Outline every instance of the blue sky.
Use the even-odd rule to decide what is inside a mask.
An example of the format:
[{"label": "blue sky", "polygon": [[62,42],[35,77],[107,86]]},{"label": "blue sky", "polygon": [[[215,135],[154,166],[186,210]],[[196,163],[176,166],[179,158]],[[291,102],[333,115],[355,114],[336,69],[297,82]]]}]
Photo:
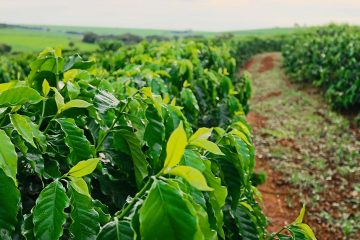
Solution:
[{"label": "blue sky", "polygon": [[63,0],[59,1],[49,0],[0,0],[0,22],[14,23],[65,25],[90,26],[104,26],[111,27],[134,28],[176,29],[181,30],[187,29],[213,31],[219,31],[292,26],[296,23],[303,25],[316,25],[334,22],[360,24],[360,0],[130,0]]}]

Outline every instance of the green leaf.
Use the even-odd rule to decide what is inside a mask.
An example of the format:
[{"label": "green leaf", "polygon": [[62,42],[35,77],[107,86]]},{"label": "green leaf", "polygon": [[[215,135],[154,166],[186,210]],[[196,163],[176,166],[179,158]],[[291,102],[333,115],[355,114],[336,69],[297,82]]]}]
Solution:
[{"label": "green leaf", "polygon": [[61,112],[65,111],[71,108],[87,108],[93,104],[91,104],[83,100],[77,99],[74,100],[72,100],[63,105],[61,109],[58,111]]},{"label": "green leaf", "polygon": [[229,133],[232,134],[233,134],[237,136],[243,140],[246,144],[251,145],[252,145],[249,140],[247,136],[242,132],[236,129],[234,129]]},{"label": "green leaf", "polygon": [[36,148],[36,146],[33,139],[34,138],[30,119],[26,118],[21,115],[17,114],[11,114],[10,117],[11,122],[14,127],[18,133],[22,136],[22,138],[30,144],[35,148]]},{"label": "green leaf", "polygon": [[204,162],[199,153],[193,150],[187,149],[186,149],[184,153],[184,155],[180,164],[183,165],[189,166],[199,170],[201,172],[202,172],[206,169],[205,168]]},{"label": "green leaf", "polygon": [[15,148],[10,139],[4,131],[0,129],[0,143],[1,141],[0,148],[0,168],[3,169],[4,173],[8,176],[12,178],[15,184],[17,182],[16,178],[17,170],[17,164],[18,158],[16,153]]},{"label": "green leaf", "polygon": [[[291,239],[302,240],[307,240],[311,239],[312,240],[316,240],[316,239],[312,231],[308,225],[304,224],[305,226],[291,225],[286,227],[286,231],[287,229],[290,233],[291,237]],[[308,235],[309,233],[305,232],[309,230],[310,234],[311,235]],[[306,230],[303,229],[303,227],[306,229]]]},{"label": "green leaf", "polygon": [[36,172],[39,177],[39,178],[43,178],[44,174],[44,159],[42,154],[43,154],[42,152],[36,149],[28,149],[30,150],[23,156],[27,159],[26,160],[30,165],[33,170],[34,171]]},{"label": "green leaf", "polygon": [[29,124],[29,125],[32,130],[32,134],[35,139],[39,144],[43,151],[46,151],[47,146],[46,142],[47,140],[44,134],[39,130],[39,126],[32,122],[30,118],[26,116],[23,116]]},{"label": "green leaf", "polygon": [[102,203],[98,200],[94,200],[94,198],[92,201],[94,205],[94,208],[97,212],[99,216],[99,221],[101,225],[105,225],[106,224],[110,221],[111,217],[108,210],[108,206]]},{"label": "green leaf", "polygon": [[295,225],[300,228],[305,234],[307,236],[312,240],[316,240],[315,234],[314,234],[312,230],[308,225],[303,223],[300,223]]},{"label": "green leaf", "polygon": [[100,160],[99,158],[92,158],[94,159],[90,159],[83,161],[78,162],[75,166],[71,168],[67,174],[73,177],[82,177],[92,173],[95,169]]},{"label": "green leaf", "polygon": [[19,87],[15,88],[12,88],[5,91],[0,94],[0,107],[6,107],[19,105],[28,104],[35,104],[41,101],[43,98],[37,91],[31,88],[27,87]]},{"label": "green leaf", "polygon": [[201,191],[212,191],[213,189],[208,186],[206,182],[205,178],[200,171],[194,168],[187,166],[177,166],[169,171],[168,174],[169,174],[177,176],[184,178],[187,182],[195,188]]},{"label": "green leaf", "polygon": [[232,205],[236,206],[239,200],[240,196],[240,187],[238,186],[242,186],[242,178],[238,171],[237,162],[239,160],[234,157],[236,156],[232,156],[227,153],[226,152],[227,157],[223,157],[219,158],[219,165],[221,169],[222,175],[222,180],[227,187],[228,193],[231,197],[231,199]]},{"label": "green leaf", "polygon": [[169,140],[168,141],[166,151],[167,155],[165,160],[164,167],[165,172],[169,170],[173,167],[177,165],[180,161],[184,153],[186,145],[187,145],[187,138],[186,133],[183,127],[183,123],[181,121],[179,125],[170,136]]},{"label": "green leaf", "polygon": [[[11,177],[7,176],[4,171],[0,168],[0,231],[0,235],[5,239],[12,239],[12,234],[14,233],[17,222],[17,216],[19,208],[20,198],[20,193],[15,184],[15,183]],[[8,237],[9,238],[5,238],[5,236]]]},{"label": "green leaf", "polygon": [[83,59],[79,54],[75,54],[75,55],[69,57],[64,65],[64,71],[67,71],[71,69],[87,69],[91,67],[91,66],[95,64],[95,62],[93,61],[87,61],[83,60]]},{"label": "green leaf", "polygon": [[7,90],[12,88],[12,87],[16,85],[17,81],[10,81],[12,82],[1,83],[0,86],[0,93],[1,93]]},{"label": "green leaf", "polygon": [[190,144],[193,141],[200,139],[205,139],[205,140],[209,138],[211,135],[213,129],[211,128],[206,128],[202,127],[204,128],[200,128],[190,137],[189,142]]},{"label": "green leaf", "polygon": [[210,228],[210,226],[207,212],[198,204],[193,204],[194,207],[196,211],[197,215],[199,219],[199,226],[203,235],[205,240],[218,240],[216,231]]},{"label": "green leaf", "polygon": [[58,58],[61,58],[62,56],[62,51],[60,47],[56,47],[54,50],[54,56]]},{"label": "green leaf", "polygon": [[219,147],[214,143],[205,139],[197,139],[192,141],[188,144],[199,147],[208,151],[214,154],[219,155],[224,155],[221,151]]},{"label": "green leaf", "polygon": [[42,91],[44,96],[46,97],[49,93],[51,88],[47,80],[45,78],[42,85]]},{"label": "green leaf", "polygon": [[139,140],[134,133],[127,130],[122,129],[115,132],[114,131],[115,135],[116,136],[120,136],[119,135],[125,140],[129,148],[131,156],[133,160],[135,175],[137,186],[140,186],[144,178],[148,176],[148,172],[147,168],[148,164],[145,156],[141,149],[141,145]]},{"label": "green leaf", "polygon": [[141,239],[148,240],[160,240],[165,238],[171,240],[182,239],[193,239],[197,231],[197,219],[189,209],[186,202],[183,198],[180,191],[172,186],[162,181],[155,180],[143,205],[140,210],[140,227]]},{"label": "green leaf", "polygon": [[32,213],[24,215],[24,220],[21,226],[21,232],[23,236],[24,236],[26,240],[35,240],[34,231],[33,218],[33,214]]},{"label": "green leaf", "polygon": [[66,220],[66,215],[63,210],[69,205],[69,200],[67,196],[64,188],[62,184],[57,180],[56,180],[44,188],[41,192],[36,202],[35,207],[33,211],[33,219],[35,236],[37,240],[57,240],[62,236],[63,232],[63,225]]},{"label": "green leaf", "polygon": [[64,107],[65,103],[64,104],[64,99],[62,95],[60,93],[56,88],[52,87],[51,89],[54,91],[55,95],[55,100],[57,107],[58,111],[56,112],[60,113],[62,108]]},{"label": "green leaf", "polygon": [[89,189],[88,188],[87,184],[84,180],[83,178],[79,177],[71,177],[70,175],[69,179],[71,180],[70,183],[71,187],[75,189],[78,192],[89,197],[90,197]]},{"label": "green leaf", "polygon": [[91,159],[94,154],[94,148],[90,144],[90,143],[84,135],[84,131],[78,127],[73,119],[65,118],[55,120],[60,124],[61,128],[65,134],[65,141],[66,145],[70,148],[70,154],[68,158],[70,163],[71,164],[75,164],[83,160]]},{"label": "green leaf", "polygon": [[244,133],[248,136],[251,136],[251,133],[248,126],[244,123],[241,121],[239,121],[234,124],[238,126],[239,126]]},{"label": "green leaf", "polygon": [[225,238],[223,227],[224,224],[223,209],[228,192],[226,187],[221,185],[221,179],[215,176],[211,170],[211,163],[208,159],[204,161],[206,168],[204,172],[205,177],[209,186],[215,190],[208,193],[209,197],[209,201],[211,205],[215,220],[214,224],[216,227],[216,229],[219,234],[222,238]]},{"label": "green leaf", "polygon": [[133,240],[134,238],[134,233],[131,227],[131,223],[125,220],[119,221],[115,216],[114,221],[113,221],[106,224],[101,230],[97,238],[97,240]]},{"label": "green leaf", "polygon": [[199,107],[198,102],[194,94],[191,89],[185,88],[183,88],[180,94],[181,101],[183,106],[184,106],[184,113],[189,121],[191,122],[195,122],[196,123],[198,118],[199,112]]},{"label": "green leaf", "polygon": [[149,150],[153,165],[158,171],[162,168],[162,163],[160,163],[159,159],[163,149],[163,144],[165,137],[165,128],[162,117],[159,114],[157,110],[153,105],[149,105],[147,109],[146,110],[146,119],[148,120],[148,124],[146,126],[144,135],[144,139],[150,149]]},{"label": "green leaf", "polygon": [[103,90],[96,94],[95,93],[94,99],[93,101],[94,105],[99,112],[103,114],[104,113],[108,110],[111,109],[113,109],[117,107],[119,103],[119,101],[115,96],[110,93]]},{"label": "green leaf", "polygon": [[237,207],[233,212],[232,210],[232,214],[235,220],[236,224],[239,229],[239,235],[243,238],[241,239],[252,240],[258,240],[259,238],[259,234],[258,232],[256,223],[253,222],[254,218],[251,214],[247,208],[241,205]]},{"label": "green leaf", "polygon": [[299,224],[303,222],[303,220],[305,213],[305,209],[306,207],[304,203],[303,206],[301,210],[299,215],[293,223],[294,224]]},{"label": "green leaf", "polygon": [[95,240],[98,233],[100,229],[99,219],[99,215],[94,209],[94,207],[90,197],[77,192],[77,190],[71,187],[70,194],[71,215],[72,223],[70,226],[70,232],[73,237],[72,239],[77,240],[91,240],[91,239]]}]

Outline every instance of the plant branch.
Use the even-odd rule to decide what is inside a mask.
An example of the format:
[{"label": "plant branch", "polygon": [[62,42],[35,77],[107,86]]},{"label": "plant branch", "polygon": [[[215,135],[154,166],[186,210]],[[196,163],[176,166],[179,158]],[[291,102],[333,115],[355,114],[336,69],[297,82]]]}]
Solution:
[{"label": "plant branch", "polygon": [[142,188],[134,197],[131,201],[126,207],[126,208],[121,211],[117,216],[120,219],[127,215],[130,210],[131,210],[135,203],[139,200],[149,187],[151,185],[152,181],[153,178],[149,178],[148,180]]}]

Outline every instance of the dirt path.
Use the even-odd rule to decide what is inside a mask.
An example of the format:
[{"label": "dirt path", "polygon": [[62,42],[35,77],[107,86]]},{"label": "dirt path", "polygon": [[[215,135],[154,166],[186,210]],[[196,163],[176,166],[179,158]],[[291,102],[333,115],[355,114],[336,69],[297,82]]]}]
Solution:
[{"label": "dirt path", "polygon": [[274,232],[294,220],[303,202],[307,203],[308,215],[305,220],[314,228],[319,240],[360,239],[360,143],[354,131],[350,129],[348,120],[340,115],[332,111],[319,92],[315,89],[292,84],[287,79],[281,68],[281,55],[277,53],[268,53],[255,56],[246,64],[246,69],[252,75],[253,95],[250,103],[251,111],[248,115],[248,119],[254,130],[254,141],[257,152],[257,171],[262,169],[268,174],[267,182],[259,187],[264,199],[263,209],[270,221],[269,230]]}]

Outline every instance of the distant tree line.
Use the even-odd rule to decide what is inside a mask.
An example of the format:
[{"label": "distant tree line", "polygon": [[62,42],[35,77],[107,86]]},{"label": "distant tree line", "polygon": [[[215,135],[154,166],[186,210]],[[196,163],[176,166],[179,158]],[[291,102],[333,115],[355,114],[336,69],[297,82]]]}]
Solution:
[{"label": "distant tree line", "polygon": [[128,33],[119,35],[99,35],[95,33],[91,32],[88,32],[83,35],[83,37],[82,41],[88,43],[102,43],[102,45],[105,45],[110,43],[111,42],[121,42],[124,44],[135,44],[140,42],[144,40],[151,41],[155,40],[158,41],[162,41],[171,40],[168,37],[159,35],[152,35],[144,37],[144,38],[140,36]]}]

